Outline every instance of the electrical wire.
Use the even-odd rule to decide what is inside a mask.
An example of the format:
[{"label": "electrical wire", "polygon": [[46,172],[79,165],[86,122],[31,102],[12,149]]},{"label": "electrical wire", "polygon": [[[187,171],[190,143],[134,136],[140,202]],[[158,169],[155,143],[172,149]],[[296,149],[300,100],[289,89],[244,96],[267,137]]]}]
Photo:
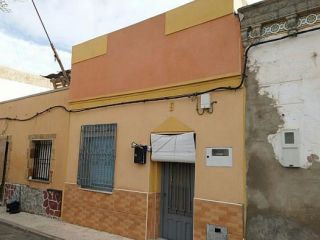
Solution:
[{"label": "electrical wire", "polygon": [[248,46],[245,51],[244,56],[244,63],[242,73],[241,80],[238,86],[232,87],[231,86],[225,87],[219,87],[200,92],[196,92],[189,94],[184,94],[172,96],[163,97],[147,99],[143,99],[139,100],[122,102],[118,103],[102,105],[98,106],[85,108],[81,109],[76,109],[68,110],[65,106],[61,105],[57,105],[53,106],[35,114],[34,115],[24,119],[18,118],[4,117],[0,117],[0,120],[18,121],[22,122],[31,120],[45,113],[49,112],[54,109],[61,109],[69,113],[77,113],[103,108],[125,105],[140,103],[154,102],[158,101],[169,100],[184,98],[196,97],[202,94],[218,91],[235,91],[241,88],[245,82],[247,70],[248,54],[250,49],[253,47],[268,43],[279,41],[291,37],[315,31],[320,30],[320,26],[316,28],[314,28],[298,32],[293,35],[288,35],[277,38],[259,42],[254,43]]}]

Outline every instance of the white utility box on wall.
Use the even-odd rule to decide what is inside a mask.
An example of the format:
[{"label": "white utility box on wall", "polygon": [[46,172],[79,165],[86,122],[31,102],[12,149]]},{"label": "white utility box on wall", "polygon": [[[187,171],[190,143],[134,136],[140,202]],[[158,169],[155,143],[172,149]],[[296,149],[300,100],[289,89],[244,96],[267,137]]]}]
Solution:
[{"label": "white utility box on wall", "polygon": [[209,93],[205,93],[207,94],[201,94],[200,99],[201,97],[201,109],[207,109],[211,108],[211,98]]},{"label": "white utility box on wall", "polygon": [[300,158],[299,143],[299,138],[300,138],[298,129],[294,129],[292,130],[283,130],[282,133],[282,154],[280,163],[285,167],[300,167],[299,156]]},{"label": "white utility box on wall", "polygon": [[229,147],[225,148],[221,147],[217,147],[215,148],[206,148],[206,165],[210,167],[232,167],[232,148]]}]

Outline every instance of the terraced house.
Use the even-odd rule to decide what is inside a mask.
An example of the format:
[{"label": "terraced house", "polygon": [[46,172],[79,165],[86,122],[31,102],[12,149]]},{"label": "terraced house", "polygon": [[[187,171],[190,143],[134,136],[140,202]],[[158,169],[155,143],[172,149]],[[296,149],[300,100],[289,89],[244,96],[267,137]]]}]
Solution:
[{"label": "terraced house", "polygon": [[8,118],[0,120],[0,131],[9,141],[6,153],[7,159],[6,198],[19,197],[23,205],[32,194],[38,199],[36,205],[25,207],[26,211],[59,216],[65,221],[135,239],[240,239],[244,237],[245,188],[244,131],[245,90],[241,76],[242,68],[242,50],[239,19],[233,12],[233,0],[198,0],[142,22],[74,46],[72,53],[72,80],[69,88],[6,103],[0,104],[0,116],[29,121],[14,121]]}]

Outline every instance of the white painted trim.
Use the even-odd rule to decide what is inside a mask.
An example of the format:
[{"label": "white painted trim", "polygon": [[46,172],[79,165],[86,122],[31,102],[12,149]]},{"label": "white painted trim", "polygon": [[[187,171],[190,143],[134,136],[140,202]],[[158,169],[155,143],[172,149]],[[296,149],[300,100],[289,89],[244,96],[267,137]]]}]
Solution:
[{"label": "white painted trim", "polygon": [[138,191],[132,190],[122,189],[118,188],[114,188],[114,190],[122,191],[133,192],[138,193],[149,194],[149,192]]},{"label": "white painted trim", "polygon": [[79,190],[89,191],[90,192],[101,193],[111,195],[114,193],[109,191],[105,191],[90,189],[78,187]]},{"label": "white painted trim", "polygon": [[198,198],[194,198],[194,200],[199,200],[203,201],[212,202],[224,204],[233,205],[240,206],[244,206],[244,204],[240,203],[234,203],[222,201],[213,200]]},{"label": "white painted trim", "polygon": [[64,184],[75,185],[77,185],[77,183],[64,182]]},{"label": "white painted trim", "polygon": [[[138,193],[149,194],[154,192],[148,192],[138,191],[123,189],[117,188],[113,188],[113,190],[123,191],[132,192]],[[113,193],[111,192],[102,191],[89,189],[79,187],[79,189],[84,190],[96,192],[109,193]],[[77,185],[77,183],[64,182],[64,184],[75,185]]]}]

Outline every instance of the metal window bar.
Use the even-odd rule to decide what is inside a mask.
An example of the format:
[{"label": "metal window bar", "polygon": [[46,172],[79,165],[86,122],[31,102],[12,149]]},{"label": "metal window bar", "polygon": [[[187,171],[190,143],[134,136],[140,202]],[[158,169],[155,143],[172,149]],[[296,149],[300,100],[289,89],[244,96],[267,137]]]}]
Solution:
[{"label": "metal window bar", "polygon": [[81,127],[81,133],[79,157],[78,177],[77,181],[80,186],[84,188],[88,188],[93,189],[107,191],[112,191],[113,187],[115,154],[116,152],[116,138],[117,124],[99,124],[95,125],[85,125]]},{"label": "metal window bar", "polygon": [[168,212],[173,214],[177,214],[185,216],[192,216],[193,210],[193,196],[194,194],[192,190],[194,183],[194,164],[184,163],[169,163],[169,177],[170,175],[169,184],[169,191]]},{"label": "metal window bar", "polygon": [[47,181],[49,181],[50,171],[51,156],[52,144],[52,140],[33,140],[34,150],[33,168],[32,179]]}]

